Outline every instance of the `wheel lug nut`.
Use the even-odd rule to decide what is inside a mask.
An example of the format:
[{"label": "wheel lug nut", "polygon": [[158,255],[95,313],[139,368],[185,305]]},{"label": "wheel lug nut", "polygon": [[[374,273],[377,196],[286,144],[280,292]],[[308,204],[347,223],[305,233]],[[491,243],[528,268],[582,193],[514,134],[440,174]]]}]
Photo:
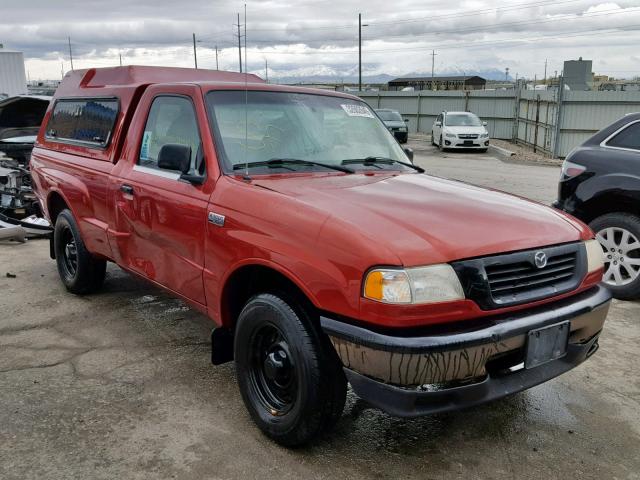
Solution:
[{"label": "wheel lug nut", "polygon": [[612,251],[610,252],[615,252],[615,249],[613,248],[609,249]]},{"label": "wheel lug nut", "polygon": [[613,262],[615,266],[616,265],[619,263],[616,261]]}]

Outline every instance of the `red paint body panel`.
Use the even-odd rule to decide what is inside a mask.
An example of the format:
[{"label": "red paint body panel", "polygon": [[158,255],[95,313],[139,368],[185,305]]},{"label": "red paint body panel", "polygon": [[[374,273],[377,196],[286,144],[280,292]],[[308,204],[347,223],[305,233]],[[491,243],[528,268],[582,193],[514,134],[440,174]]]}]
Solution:
[{"label": "red paint body panel", "polygon": [[[218,325],[231,323],[224,306],[225,282],[240,268],[255,264],[275,269],[295,283],[319,309],[374,325],[399,328],[463,320],[523,309],[556,300],[560,297],[500,310],[484,311],[470,300],[430,305],[386,305],[364,299],[361,294],[364,274],[374,266],[418,266],[590,239],[593,234],[585,225],[550,208],[511,195],[420,174],[364,173],[350,175],[334,172],[253,176],[252,181],[221,174],[203,96],[211,89],[244,89],[244,75],[200,70],[132,67],[88,70],[67,75],[55,97],[118,97],[121,108],[110,143],[104,150],[48,141],[43,136],[50,113],[46,115],[31,162],[36,190],[47,214],[51,195],[60,195],[78,220],[83,238],[91,252],[101,255],[171,291],[210,316]],[[195,106],[208,174],[202,186],[143,172],[136,165],[149,108],[154,98],[163,94],[188,96]],[[312,90],[263,84],[250,75],[250,89],[307,92]],[[568,297],[599,282],[602,273],[589,274],[577,290],[563,296]],[[226,216],[223,228],[206,220],[209,211]],[[120,191],[122,184],[134,188],[133,196]],[[312,91],[318,95],[351,96],[330,92]]]}]

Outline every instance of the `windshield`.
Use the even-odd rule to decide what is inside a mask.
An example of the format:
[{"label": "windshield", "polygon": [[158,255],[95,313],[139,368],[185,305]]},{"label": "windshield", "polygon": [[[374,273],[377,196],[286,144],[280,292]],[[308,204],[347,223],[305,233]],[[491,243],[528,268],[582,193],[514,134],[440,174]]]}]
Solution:
[{"label": "windshield", "polygon": [[446,126],[482,126],[480,119],[476,115],[469,113],[465,114],[446,114],[445,121]]},{"label": "windshield", "polygon": [[377,110],[376,112],[383,121],[396,121],[403,122],[403,120],[401,116],[397,111],[393,111]]},{"label": "windshield", "polygon": [[[344,160],[372,157],[381,157],[402,162],[409,161],[400,146],[368,106],[360,101],[330,96],[284,92],[252,91],[247,92],[247,106],[245,118],[245,91],[210,91],[206,97],[219,156],[223,159],[225,172],[230,173],[237,166],[247,163],[266,162],[276,159],[294,159],[340,166]],[[319,165],[299,163],[291,165],[286,165],[286,169],[327,170]],[[404,168],[391,162],[386,168]],[[374,168],[367,163],[356,168]],[[270,170],[266,167],[255,165],[255,169]]]}]

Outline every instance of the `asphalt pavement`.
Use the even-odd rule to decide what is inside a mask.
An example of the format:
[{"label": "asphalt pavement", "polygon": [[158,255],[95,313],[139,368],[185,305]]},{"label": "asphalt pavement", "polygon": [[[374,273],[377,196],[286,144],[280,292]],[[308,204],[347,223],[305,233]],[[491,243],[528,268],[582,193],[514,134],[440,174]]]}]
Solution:
[{"label": "asphalt pavement", "polygon": [[[210,364],[210,320],[154,287],[110,265],[104,291],[82,298],[67,293],[59,282],[54,262],[48,258],[48,242],[34,239],[23,245],[0,243],[0,479],[288,479],[441,479],[640,478],[640,304],[633,302],[614,302],[596,355],[575,370],[531,390],[486,405],[459,412],[407,420],[393,418],[365,404],[350,392],[346,408],[336,430],[310,446],[291,451],[276,445],[259,433],[246,412],[237,389],[233,364],[215,367]],[[483,153],[440,153],[424,142],[417,142],[415,161],[430,173],[515,193],[548,204],[555,198],[558,167],[509,163]]]}]

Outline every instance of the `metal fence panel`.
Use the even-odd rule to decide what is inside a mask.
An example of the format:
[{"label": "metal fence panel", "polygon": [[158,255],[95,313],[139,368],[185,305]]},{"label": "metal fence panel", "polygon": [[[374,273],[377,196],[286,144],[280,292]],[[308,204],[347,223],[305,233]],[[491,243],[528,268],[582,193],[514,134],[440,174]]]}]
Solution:
[{"label": "metal fence panel", "polygon": [[[559,134],[556,152],[559,157],[564,157],[573,149],[599,130],[628,113],[640,111],[640,92],[563,91],[560,112],[558,112],[558,91],[504,90],[477,90],[473,91],[368,92],[359,92],[360,97],[374,108],[389,108],[397,110],[407,119],[410,131],[429,133],[436,116],[443,111],[472,111],[487,123],[487,128],[492,138],[512,140],[529,146],[539,152],[550,154],[554,151],[556,130]],[[561,119],[559,128],[555,126],[559,115]]]}]

